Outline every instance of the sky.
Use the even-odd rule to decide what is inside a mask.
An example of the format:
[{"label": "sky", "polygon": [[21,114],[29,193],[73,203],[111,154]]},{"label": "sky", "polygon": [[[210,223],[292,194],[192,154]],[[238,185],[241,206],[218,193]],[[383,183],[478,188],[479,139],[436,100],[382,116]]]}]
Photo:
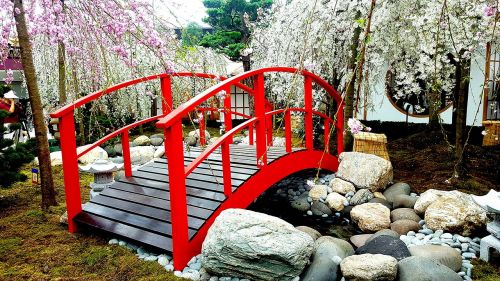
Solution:
[{"label": "sky", "polygon": [[164,19],[169,22],[176,27],[184,27],[190,22],[195,22],[199,24],[203,27],[208,27],[210,26],[201,20],[206,16],[206,10],[201,0],[151,0],[156,11],[158,16],[160,16]]}]

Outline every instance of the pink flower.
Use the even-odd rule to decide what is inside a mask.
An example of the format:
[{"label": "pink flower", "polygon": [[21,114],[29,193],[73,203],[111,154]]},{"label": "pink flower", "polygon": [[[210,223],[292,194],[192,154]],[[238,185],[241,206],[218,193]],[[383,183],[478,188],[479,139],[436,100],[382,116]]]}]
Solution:
[{"label": "pink flower", "polygon": [[350,118],[348,121],[348,126],[352,134],[356,134],[362,131],[363,130],[363,126],[361,123],[361,122],[354,118]]},{"label": "pink flower", "polygon": [[483,11],[484,11],[484,15],[487,17],[490,17],[496,14],[496,8],[492,6],[486,6]]},{"label": "pink flower", "polygon": [[13,74],[14,76],[13,70],[9,69],[7,70],[6,71],[6,75],[4,79],[4,82],[8,85],[9,85],[14,81],[14,77]]}]

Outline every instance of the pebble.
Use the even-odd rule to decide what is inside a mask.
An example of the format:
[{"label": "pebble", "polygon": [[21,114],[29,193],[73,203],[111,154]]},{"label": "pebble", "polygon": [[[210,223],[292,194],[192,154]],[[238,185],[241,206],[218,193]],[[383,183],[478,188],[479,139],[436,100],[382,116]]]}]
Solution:
[{"label": "pebble", "polygon": [[151,255],[152,256],[148,256],[143,259],[146,261],[155,261],[159,258],[157,256]]},{"label": "pebble", "polygon": [[458,275],[462,277],[466,275],[466,273],[462,271],[457,273],[459,274]]},{"label": "pebble", "polygon": [[416,235],[415,233],[415,237],[420,240],[424,239],[425,235],[426,234],[421,233],[417,233]]},{"label": "pebble", "polygon": [[416,233],[413,231],[409,231],[407,234],[407,236],[415,236]]},{"label": "pebble", "polygon": [[467,281],[472,281],[474,280],[470,277],[466,275],[462,277],[464,278],[463,279]]},{"label": "pebble", "polygon": [[464,252],[466,253],[462,253],[462,257],[466,259],[471,259],[476,258],[476,255],[472,253],[468,252]]},{"label": "pebble", "polygon": [[119,244],[121,246],[125,246],[126,244],[126,242],[124,241],[119,241],[118,245]]},{"label": "pebble", "polygon": [[430,229],[422,229],[420,230],[419,231],[419,232],[427,235],[433,234],[433,231]]},{"label": "pebble", "polygon": [[111,245],[118,244],[119,244],[119,241],[116,239],[112,239],[107,243]]},{"label": "pebble", "polygon": [[308,210],[307,213],[307,215],[312,216],[313,214],[311,210]]},{"label": "pebble", "polygon": [[420,220],[419,223],[420,227],[421,226],[425,225],[425,220]]},{"label": "pebble", "polygon": [[453,239],[453,235],[449,233],[445,233],[441,235],[441,238],[444,239]]}]

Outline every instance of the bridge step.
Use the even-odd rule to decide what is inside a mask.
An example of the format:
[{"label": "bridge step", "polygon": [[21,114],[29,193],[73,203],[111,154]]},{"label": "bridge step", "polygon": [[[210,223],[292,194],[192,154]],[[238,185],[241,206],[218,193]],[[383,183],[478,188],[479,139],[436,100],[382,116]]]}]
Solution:
[{"label": "bridge step", "polygon": [[[172,251],[172,236],[170,191],[167,164],[169,160],[162,158],[149,163],[133,172],[133,176],[118,181],[85,204],[83,210],[74,220],[80,225],[95,228],[151,246],[170,252]],[[186,179],[186,184],[189,237],[192,238],[205,222],[224,201],[222,167],[220,150],[216,150],[191,173]],[[251,146],[230,145],[232,188],[234,192],[258,171],[255,148]],[[268,161],[270,162],[286,154],[284,148],[270,147],[268,151]],[[194,147],[185,153],[185,162],[186,166],[203,151],[199,148]]]}]

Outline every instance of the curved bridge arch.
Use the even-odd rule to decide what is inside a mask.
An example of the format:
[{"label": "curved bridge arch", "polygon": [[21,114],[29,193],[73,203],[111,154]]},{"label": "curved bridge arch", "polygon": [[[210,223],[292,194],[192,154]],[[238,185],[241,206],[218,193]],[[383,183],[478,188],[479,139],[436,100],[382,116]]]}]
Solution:
[{"label": "curved bridge arch", "polygon": [[[51,117],[60,118],[61,142],[67,207],[70,232],[75,232],[80,224],[88,225],[173,252],[175,269],[182,269],[191,257],[199,253],[204,238],[209,228],[219,213],[228,208],[245,208],[257,197],[275,183],[291,174],[305,169],[318,168],[334,171],[339,167],[337,157],[329,153],[329,145],[332,129],[337,130],[337,154],[343,152],[343,102],[341,96],[324,80],[308,71],[285,67],[274,67],[254,70],[226,79],[204,91],[173,110],[170,79],[177,76],[190,76],[214,79],[211,74],[163,74],[150,76],[115,85],[105,90],[96,92],[54,112]],[[102,96],[131,85],[160,78],[164,105],[164,114],[139,121],[116,131],[96,142],[83,152],[77,153],[76,148],[73,114],[75,109]],[[123,152],[126,178],[117,182],[87,203],[83,210],[81,205],[77,158],[86,153],[91,149],[118,135],[122,136]],[[157,127],[164,130],[166,158],[155,161],[133,172],[131,168],[128,131],[135,126],[158,120]],[[186,151],[183,141],[182,118],[193,111],[205,112],[214,110],[223,112],[227,132],[211,144],[203,148]],[[283,72],[304,77],[304,108],[273,109],[269,107],[265,95],[264,75],[271,72]],[[254,114],[243,123],[233,128],[230,117],[236,113],[232,110],[229,95],[231,86],[237,86],[254,96]],[[324,89],[336,103],[338,109],[336,121],[312,108],[313,84]],[[292,148],[291,112],[304,112],[305,148]],[[278,114],[284,115],[286,147],[282,148],[272,147],[273,125],[270,118]],[[313,146],[313,114],[323,119],[325,149],[319,150]],[[203,103],[221,92],[224,99],[223,110],[212,108],[199,108]],[[244,129],[249,129],[250,146],[232,145],[233,136]],[[245,79],[253,79],[253,89],[241,82]],[[204,132],[203,122],[200,123],[200,132]],[[203,146],[205,141],[204,136],[199,134]]]}]

